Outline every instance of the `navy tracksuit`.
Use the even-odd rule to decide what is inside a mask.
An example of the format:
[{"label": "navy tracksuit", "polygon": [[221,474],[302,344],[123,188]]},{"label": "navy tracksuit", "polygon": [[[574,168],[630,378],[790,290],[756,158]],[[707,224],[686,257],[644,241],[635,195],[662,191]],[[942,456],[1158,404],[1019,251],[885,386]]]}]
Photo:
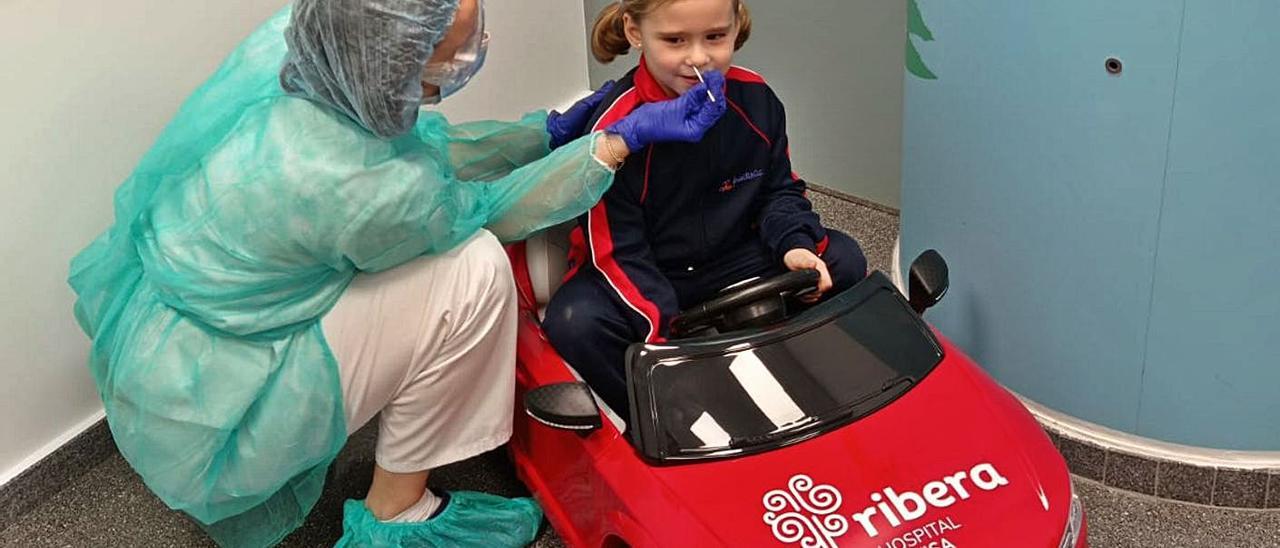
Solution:
[{"label": "navy tracksuit", "polygon": [[[806,185],[791,169],[783,106],[759,75],[736,66],[727,72],[725,94],[730,109],[699,143],[658,143],[631,154],[602,200],[581,218],[571,237],[570,272],[548,305],[543,327],[554,347],[584,378],[614,411],[626,418],[628,411],[624,359],[626,348],[634,342],[660,342],[667,336],[670,319],[680,311],[705,301],[727,285],[755,276],[769,277],[786,271],[782,256],[794,247],[812,250],[825,260],[835,286],[828,296],[852,286],[866,276],[867,262],[855,240],[822,226],[805,195]],[[642,63],[617,82],[587,126],[593,130],[603,129],[644,103],[669,99]]]}]

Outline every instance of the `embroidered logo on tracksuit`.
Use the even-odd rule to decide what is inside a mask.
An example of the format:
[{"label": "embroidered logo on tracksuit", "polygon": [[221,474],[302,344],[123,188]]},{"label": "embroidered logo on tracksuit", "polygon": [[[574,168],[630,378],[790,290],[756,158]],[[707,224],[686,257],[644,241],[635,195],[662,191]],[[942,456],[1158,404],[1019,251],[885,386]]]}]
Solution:
[{"label": "embroidered logo on tracksuit", "polygon": [[739,175],[729,180],[724,181],[719,188],[720,193],[731,191],[739,185],[763,178],[764,174],[764,169],[755,169]]}]

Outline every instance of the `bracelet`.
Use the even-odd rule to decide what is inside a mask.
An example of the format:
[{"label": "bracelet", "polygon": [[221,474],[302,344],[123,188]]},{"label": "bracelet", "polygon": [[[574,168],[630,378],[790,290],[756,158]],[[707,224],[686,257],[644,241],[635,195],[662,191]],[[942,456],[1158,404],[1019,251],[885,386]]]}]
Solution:
[{"label": "bracelet", "polygon": [[621,167],[625,162],[625,158],[618,155],[613,148],[608,134],[605,134],[604,138],[605,146],[610,156],[615,161],[615,169]]}]

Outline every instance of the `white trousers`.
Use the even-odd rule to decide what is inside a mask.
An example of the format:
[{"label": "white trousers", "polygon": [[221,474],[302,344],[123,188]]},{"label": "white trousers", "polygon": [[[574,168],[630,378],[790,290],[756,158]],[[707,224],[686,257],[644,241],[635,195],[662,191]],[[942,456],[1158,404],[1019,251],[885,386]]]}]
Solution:
[{"label": "white trousers", "polygon": [[381,273],[358,275],[334,307],[322,320],[322,329],[339,365],[349,435],[380,413],[375,462],[385,470],[396,473],[421,472],[494,449],[508,440],[512,431],[516,329],[516,295],[510,265],[501,245],[491,233],[483,231],[447,253],[425,257]]}]

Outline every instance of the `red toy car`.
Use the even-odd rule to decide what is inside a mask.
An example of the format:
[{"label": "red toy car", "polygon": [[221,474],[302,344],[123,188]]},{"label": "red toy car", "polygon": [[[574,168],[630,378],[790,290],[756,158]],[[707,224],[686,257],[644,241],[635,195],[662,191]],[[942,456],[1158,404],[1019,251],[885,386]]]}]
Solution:
[{"label": "red toy car", "polygon": [[928,548],[1009,546],[1054,548],[1087,546],[1083,509],[1062,458],[1028,410],[962,353],[923,322],[919,314],[946,292],[946,264],[935,252],[927,252],[911,266],[911,303],[878,271],[853,288],[801,313],[787,316],[783,298],[815,280],[798,273],[742,285],[675,321],[686,331],[700,334],[661,345],[633,345],[627,356],[631,424],[624,425],[578,378],[548,343],[539,326],[538,309],[557,284],[564,253],[543,236],[509,249],[521,295],[517,375],[518,408],[511,448],[517,471],[565,542],[573,547],[762,546]]}]

